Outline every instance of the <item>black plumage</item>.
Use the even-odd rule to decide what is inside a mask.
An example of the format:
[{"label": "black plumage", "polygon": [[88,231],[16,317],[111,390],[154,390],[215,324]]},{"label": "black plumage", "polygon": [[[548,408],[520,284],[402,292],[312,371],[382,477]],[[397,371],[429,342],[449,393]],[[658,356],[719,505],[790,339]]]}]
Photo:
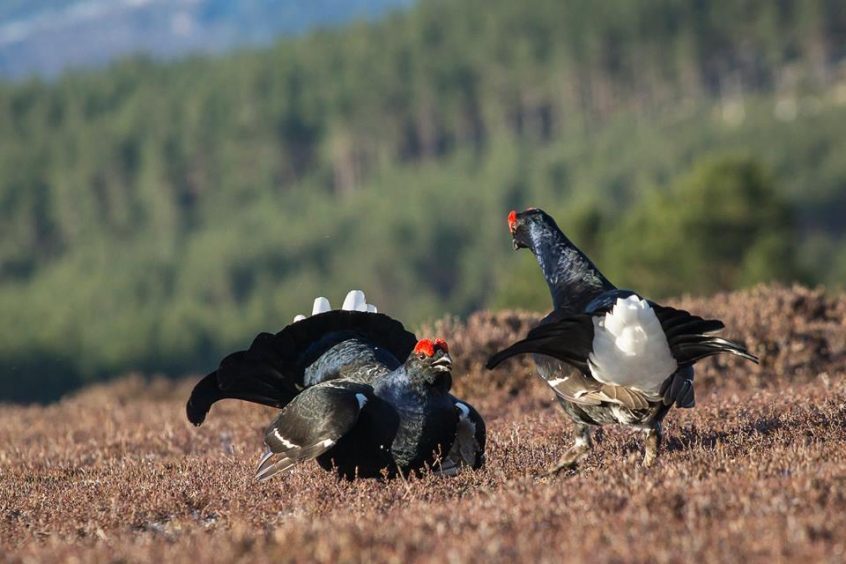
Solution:
[{"label": "black plumage", "polygon": [[695,406],[693,364],[702,358],[721,353],[733,354],[754,362],[759,360],[738,343],[712,335],[725,327],[721,321],[706,319],[643,299],[633,291],[616,289],[590,260],[561,231],[551,217],[541,210],[531,209],[520,214],[510,212],[508,221],[515,248],[528,248],[536,256],[550,290],[554,309],[523,339],[492,356],[486,367],[494,368],[506,359],[519,354],[533,354],[539,374],[555,392],[562,408],[576,422],[576,443],[550,472],[574,466],[590,447],[589,426],[618,423],[646,430],[647,448],[644,463],[649,465],[656,457],[661,438],[661,422],[672,405],[687,408]]},{"label": "black plumage", "polygon": [[383,314],[338,310],[322,313],[291,324],[275,335],[264,333],[255,338],[250,348],[227,356],[219,367],[197,384],[186,406],[189,420],[199,426],[213,403],[221,399],[232,398],[283,408],[267,430],[265,440],[268,451],[260,462],[256,477],[264,480],[304,460],[315,459],[323,467],[348,478],[386,476],[418,470],[426,465],[449,474],[463,466],[478,467],[484,463],[485,429],[483,420],[472,407],[451,395],[451,361],[445,341],[418,340],[399,323]]},{"label": "black plumage", "polygon": [[[487,368],[492,369],[508,358],[520,354],[531,353],[544,354],[566,362],[572,366],[584,371],[589,368],[589,356],[593,350],[594,328],[594,317],[602,316],[612,310],[610,305],[598,309],[588,308],[590,313],[573,315],[548,321],[529,331],[527,337],[492,356],[487,363]],[[650,302],[667,339],[670,351],[680,367],[692,366],[695,362],[705,357],[724,352],[733,354],[754,362],[759,360],[740,344],[709,334],[724,328],[724,324],[718,320],[707,320],[684,311],[658,305]],[[620,296],[621,292],[613,291],[606,293]],[[635,295],[626,291],[623,295]]]},{"label": "black plumage", "polygon": [[336,310],[329,315],[319,314],[288,325],[276,334],[262,333],[255,337],[249,349],[233,353],[224,358],[217,369],[205,377],[194,389],[186,407],[188,419],[195,425],[201,424],[213,403],[222,399],[238,399],[280,408],[285,406],[306,387],[334,378],[368,378],[370,370],[395,369],[407,357],[417,342],[415,335],[407,331],[400,322],[383,314]]}]

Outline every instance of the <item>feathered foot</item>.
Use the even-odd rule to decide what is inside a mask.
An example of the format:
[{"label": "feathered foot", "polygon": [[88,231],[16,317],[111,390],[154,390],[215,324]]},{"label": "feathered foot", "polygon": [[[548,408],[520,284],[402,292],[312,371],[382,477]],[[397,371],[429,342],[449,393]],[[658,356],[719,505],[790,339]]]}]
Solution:
[{"label": "feathered foot", "polygon": [[653,425],[652,428],[646,431],[644,458],[642,463],[644,467],[651,467],[656,459],[659,453],[663,437],[662,427],[660,422],[656,421]]},{"label": "feathered foot", "polygon": [[585,425],[577,424],[575,432],[575,442],[562,456],[557,463],[549,468],[542,476],[550,476],[555,475],[561,471],[567,469],[575,468],[578,464],[590,450],[592,447],[592,442],[590,436],[590,428]]}]

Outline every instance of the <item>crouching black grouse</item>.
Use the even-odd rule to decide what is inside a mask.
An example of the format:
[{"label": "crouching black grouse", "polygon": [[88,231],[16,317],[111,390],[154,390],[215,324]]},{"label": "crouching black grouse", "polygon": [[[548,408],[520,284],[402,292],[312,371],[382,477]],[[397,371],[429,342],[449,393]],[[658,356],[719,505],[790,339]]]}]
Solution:
[{"label": "crouching black grouse", "polygon": [[662,437],[662,420],[673,405],[684,408],[694,407],[693,364],[704,357],[726,352],[756,362],[757,358],[740,344],[712,335],[725,327],[721,321],[704,319],[682,310],[661,306],[645,299],[633,291],[616,289],[586,256],[564,235],[550,216],[537,208],[518,213],[509,212],[508,223],[515,249],[529,248],[536,257],[551,292],[554,310],[521,340],[490,358],[486,367],[493,368],[509,357],[533,352],[538,373],[554,391],[561,406],[576,424],[576,442],[548,472],[553,473],[576,465],[591,447],[590,426],[620,424],[644,430],[646,434],[645,465],[651,465],[658,453]]},{"label": "crouching black grouse", "polygon": [[301,461],[315,459],[325,469],[334,469],[345,478],[386,476],[414,471],[427,466],[442,474],[454,474],[463,466],[478,468],[484,463],[485,423],[472,406],[450,395],[452,365],[446,342],[440,339],[419,341],[398,322],[368,306],[361,291],[348,294],[343,310],[330,311],[328,301],[317,298],[312,317],[297,316],[294,322],[275,335],[264,333],[257,336],[248,350],[231,354],[222,361],[218,369],[196,384],[187,405],[188,419],[196,425],[201,424],[214,401],[232,398],[283,408],[266,432],[265,441],[268,450],[259,463],[256,477],[263,481]]}]

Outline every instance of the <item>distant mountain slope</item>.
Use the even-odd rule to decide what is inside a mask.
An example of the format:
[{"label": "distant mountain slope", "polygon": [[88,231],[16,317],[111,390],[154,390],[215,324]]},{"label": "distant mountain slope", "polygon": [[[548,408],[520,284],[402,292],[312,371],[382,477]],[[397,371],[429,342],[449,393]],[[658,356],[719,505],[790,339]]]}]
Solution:
[{"label": "distant mountain slope", "polygon": [[19,77],[29,75],[53,76],[68,68],[102,65],[118,57],[138,53],[162,57],[171,57],[191,52],[217,52],[237,46],[266,44],[279,35],[296,34],[314,27],[333,25],[356,19],[369,19],[383,14],[390,9],[409,5],[413,0],[242,0],[237,2],[226,0],[13,0],[0,3],[0,77]]}]

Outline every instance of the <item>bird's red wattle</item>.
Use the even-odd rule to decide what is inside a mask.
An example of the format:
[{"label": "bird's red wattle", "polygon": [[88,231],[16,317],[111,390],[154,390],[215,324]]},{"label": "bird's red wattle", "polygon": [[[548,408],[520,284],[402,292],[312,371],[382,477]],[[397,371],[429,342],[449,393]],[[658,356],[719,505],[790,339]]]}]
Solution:
[{"label": "bird's red wattle", "polygon": [[507,217],[509,229],[512,233],[516,230],[517,216],[517,211],[513,210],[509,212]]},{"label": "bird's red wattle", "polygon": [[413,351],[415,353],[421,353],[428,357],[434,356],[435,352],[435,344],[429,339],[421,339],[416,345]]}]

